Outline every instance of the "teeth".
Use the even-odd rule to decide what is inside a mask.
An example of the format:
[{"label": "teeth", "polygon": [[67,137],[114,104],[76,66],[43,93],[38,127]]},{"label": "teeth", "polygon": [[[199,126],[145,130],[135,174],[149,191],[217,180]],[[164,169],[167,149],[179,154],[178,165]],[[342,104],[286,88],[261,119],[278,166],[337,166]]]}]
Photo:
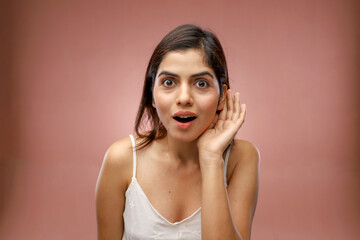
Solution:
[{"label": "teeth", "polygon": [[177,117],[184,118],[190,118],[192,116],[179,116]]}]

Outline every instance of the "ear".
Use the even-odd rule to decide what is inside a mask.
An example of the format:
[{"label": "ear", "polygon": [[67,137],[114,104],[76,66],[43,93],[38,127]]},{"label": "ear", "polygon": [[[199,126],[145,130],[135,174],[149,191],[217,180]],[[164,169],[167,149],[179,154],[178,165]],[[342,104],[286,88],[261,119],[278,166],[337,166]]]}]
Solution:
[{"label": "ear", "polygon": [[156,108],[154,101],[152,101],[152,104],[153,108],[157,109]]},{"label": "ear", "polygon": [[225,102],[227,92],[228,88],[227,90],[227,85],[225,84],[223,84],[223,92],[218,104],[217,110],[220,111],[222,110]]}]

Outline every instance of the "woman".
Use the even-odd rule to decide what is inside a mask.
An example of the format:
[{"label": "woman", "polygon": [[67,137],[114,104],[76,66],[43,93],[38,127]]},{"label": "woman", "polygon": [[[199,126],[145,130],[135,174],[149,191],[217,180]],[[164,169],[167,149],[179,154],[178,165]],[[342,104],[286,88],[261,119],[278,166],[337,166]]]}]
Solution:
[{"label": "woman", "polygon": [[[96,191],[96,200],[98,231],[98,239],[250,239],[251,226],[257,202],[259,154],[257,148],[245,140],[232,140],[244,121],[245,115],[245,104],[240,105],[239,93],[232,95],[229,85],[226,61],[221,45],[215,35],[194,25],[182,25],[168,33],[155,49],[147,69],[142,98],[136,121],[136,134],[118,141],[111,145],[105,156],[98,180]],[[140,130],[144,125],[151,128],[147,133]]]}]

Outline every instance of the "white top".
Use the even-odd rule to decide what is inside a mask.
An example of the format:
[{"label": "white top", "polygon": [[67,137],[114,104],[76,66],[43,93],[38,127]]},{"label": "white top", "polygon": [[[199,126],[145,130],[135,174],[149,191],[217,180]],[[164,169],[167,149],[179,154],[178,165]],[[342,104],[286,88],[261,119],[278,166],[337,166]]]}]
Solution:
[{"label": "white top", "polygon": [[[134,240],[157,239],[157,240],[164,239],[171,239],[194,240],[201,239],[201,207],[190,216],[178,222],[173,223],[164,218],[152,205],[139,184],[136,178],[136,154],[135,141],[133,136],[129,135],[132,141],[133,155],[133,175],[132,180],[125,194],[126,199],[125,204],[125,209],[123,214],[124,224],[124,231],[122,240]],[[226,175],[226,171],[231,145],[226,152],[224,167],[224,180],[227,188]]]}]

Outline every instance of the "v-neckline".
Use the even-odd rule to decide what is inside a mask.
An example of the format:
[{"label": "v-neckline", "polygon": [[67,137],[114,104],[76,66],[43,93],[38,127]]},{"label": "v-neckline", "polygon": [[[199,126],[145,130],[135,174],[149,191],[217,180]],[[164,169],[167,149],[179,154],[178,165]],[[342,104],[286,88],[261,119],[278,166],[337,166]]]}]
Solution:
[{"label": "v-neckline", "polygon": [[189,216],[179,221],[175,222],[171,222],[168,220],[158,212],[154,206],[153,206],[143,190],[136,178],[132,178],[132,180],[128,188],[129,190],[133,183],[135,183],[143,196],[145,198],[149,205],[156,214],[162,219],[166,222],[171,225],[177,225],[182,223],[190,219],[194,216],[201,211],[201,207],[200,207],[194,212]]}]

